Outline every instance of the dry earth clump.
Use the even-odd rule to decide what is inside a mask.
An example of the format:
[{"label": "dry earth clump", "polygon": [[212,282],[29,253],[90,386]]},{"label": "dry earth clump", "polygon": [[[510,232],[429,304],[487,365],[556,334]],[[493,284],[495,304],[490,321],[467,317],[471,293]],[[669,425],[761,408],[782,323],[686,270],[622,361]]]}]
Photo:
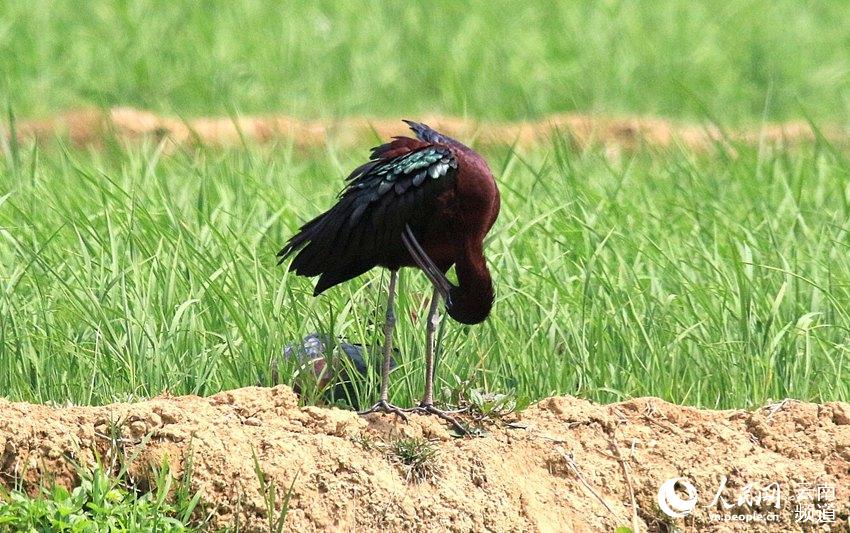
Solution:
[{"label": "dry earth clump", "polygon": [[[457,439],[436,419],[414,416],[407,425],[383,414],[362,418],[352,412],[300,405],[289,387],[235,389],[208,398],[163,396],[139,403],[59,408],[0,400],[0,486],[22,485],[32,491],[49,479],[68,486],[76,483],[74,464],[134,457],[130,465],[131,478],[141,487],[151,484],[151,466],[160,465],[165,455],[179,476],[188,456],[192,458],[191,491],[200,491],[204,512],[212,513],[212,527],[228,527],[237,522],[251,531],[266,528],[266,511],[255,470],[254,453],[267,480],[283,492],[292,487],[286,528],[299,531],[376,530],[454,531],[613,531],[621,525],[642,531],[666,531],[671,523],[687,531],[789,531],[803,528],[795,519],[793,495],[810,486],[835,487],[835,499],[825,503],[835,510],[835,522],[807,529],[846,529],[850,480],[850,405],[843,403],[814,404],[788,400],[756,411],[712,411],[676,406],[651,397],[602,406],[571,397],[551,397],[488,429],[487,436]],[[676,520],[659,510],[657,491],[666,479],[684,477],[694,485],[698,501],[692,514]],[[719,522],[710,517],[729,503],[728,513],[773,513],[772,501],[738,504],[742,495],[758,493],[778,482],[782,500],[774,523]],[[399,439],[406,439],[409,457],[396,456]],[[425,476],[410,476],[410,464],[425,465]],[[727,481],[718,501],[712,502],[724,477]],[[440,462],[431,469],[427,461]]]}]

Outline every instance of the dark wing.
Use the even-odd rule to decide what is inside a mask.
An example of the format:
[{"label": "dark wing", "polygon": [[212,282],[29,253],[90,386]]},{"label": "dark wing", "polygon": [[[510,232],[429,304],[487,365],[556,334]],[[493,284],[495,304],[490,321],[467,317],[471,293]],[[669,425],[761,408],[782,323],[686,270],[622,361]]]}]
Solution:
[{"label": "dark wing", "polygon": [[[303,226],[278,254],[281,261],[297,253],[289,268],[299,276],[321,276],[314,290],[316,296],[328,288],[357,276],[388,260],[389,251],[402,249],[402,233],[407,225],[415,229],[423,227],[433,215],[436,196],[454,184],[458,163],[450,148],[444,145],[423,143],[404,138],[398,138],[392,142],[373,149],[373,159],[353,172],[336,205]],[[409,151],[404,147],[415,147]]]}]

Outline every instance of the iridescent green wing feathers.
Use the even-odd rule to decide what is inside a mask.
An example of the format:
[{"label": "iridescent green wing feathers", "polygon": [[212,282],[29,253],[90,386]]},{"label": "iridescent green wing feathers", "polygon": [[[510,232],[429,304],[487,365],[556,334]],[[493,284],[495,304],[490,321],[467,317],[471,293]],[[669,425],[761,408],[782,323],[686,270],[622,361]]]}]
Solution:
[{"label": "iridescent green wing feathers", "polygon": [[348,178],[348,184],[336,205],[328,211],[304,225],[278,254],[282,261],[297,251],[297,255],[290,266],[290,270],[300,275],[311,276],[322,275],[315,289],[317,294],[332,286],[357,276],[379,264],[387,251],[400,245],[402,232],[406,224],[416,228],[423,227],[433,213],[435,198],[446,188],[452,186],[457,172],[458,163],[450,148],[440,145],[428,145],[395,157],[385,158],[390,143],[373,150],[373,159],[357,169]]},{"label": "iridescent green wing feathers", "polygon": [[411,187],[418,188],[428,179],[445,179],[449,172],[457,169],[457,161],[446,147],[431,146],[396,158],[370,168],[369,172],[350,178],[353,182],[342,195],[343,198],[352,193],[358,196],[354,210],[351,215],[351,223],[356,224],[367,209],[392,190],[396,196],[403,196]]}]

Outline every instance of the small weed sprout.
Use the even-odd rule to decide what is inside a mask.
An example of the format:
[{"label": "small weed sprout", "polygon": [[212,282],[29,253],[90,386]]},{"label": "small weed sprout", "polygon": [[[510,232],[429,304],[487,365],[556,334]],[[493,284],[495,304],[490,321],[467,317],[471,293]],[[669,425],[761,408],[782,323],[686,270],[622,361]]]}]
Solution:
[{"label": "small weed sprout", "polygon": [[512,393],[502,393],[486,392],[481,389],[471,389],[468,394],[469,410],[470,414],[478,421],[487,420],[496,420],[501,419],[515,411],[517,406],[516,396]]},{"label": "small weed sprout", "polygon": [[377,442],[375,438],[367,433],[364,432],[359,434],[352,439],[354,443],[360,445],[365,451],[369,451],[381,448],[381,443]]},{"label": "small weed sprout", "polygon": [[267,519],[267,525],[269,533],[282,533],[290,507],[291,498],[294,492],[294,486],[298,476],[297,471],[293,478],[292,482],[287,490],[282,496],[280,504],[280,511],[277,511],[277,502],[280,495],[278,491],[278,487],[268,479],[260,464],[255,450],[252,450],[254,469],[259,485],[259,492],[263,498],[266,507]]},{"label": "small weed sprout", "polygon": [[439,450],[434,441],[419,437],[398,438],[390,443],[390,452],[403,470],[407,482],[418,483],[431,480],[437,477],[442,469],[438,459]]}]

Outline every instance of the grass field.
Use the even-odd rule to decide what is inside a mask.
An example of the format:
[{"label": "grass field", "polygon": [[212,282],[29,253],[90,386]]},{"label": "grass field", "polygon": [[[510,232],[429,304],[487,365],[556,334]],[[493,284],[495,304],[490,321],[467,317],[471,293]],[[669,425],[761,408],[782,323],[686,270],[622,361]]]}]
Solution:
[{"label": "grass field", "polygon": [[[848,258],[846,161],[824,147],[775,154],[742,148],[739,157],[648,153],[615,162],[596,152],[578,153],[556,144],[530,156],[488,153],[503,192],[503,210],[487,249],[497,285],[495,312],[485,324],[473,328],[447,323],[441,376],[454,386],[454,376],[493,391],[514,390],[525,402],[555,393],[571,393],[605,401],[652,394],[677,402],[714,407],[746,406],[788,396],[817,400],[847,399],[847,332],[850,327],[850,262]],[[362,158],[362,151],[339,153],[329,150],[304,156],[285,149],[183,154],[165,157],[153,148],[106,154],[24,152],[3,162],[0,249],[3,283],[0,300],[0,391],[21,400],[91,403],[170,392],[206,394],[239,386],[270,383],[270,360],[287,344],[314,330],[379,344],[383,297],[380,271],[313,299],[311,281],[288,277],[273,255],[298,224],[332,202],[345,172]],[[394,374],[396,402],[410,403],[421,388],[422,320],[429,292],[423,275],[404,271],[398,336],[404,367]]]},{"label": "grass field", "polygon": [[[7,2],[0,6],[0,62],[7,103],[16,116],[37,116],[80,105],[134,105],[184,114],[282,111],[304,116],[359,114],[393,116],[435,111],[495,119],[525,118],[567,110],[654,113],[686,119],[718,119],[723,125],[808,116],[817,123],[846,124],[850,107],[849,31],[836,22],[850,14],[845,2],[806,4],[794,2],[730,2],[718,11],[685,2],[580,4],[377,4],[293,2],[283,8],[259,2],[193,4],[140,2],[86,4]],[[748,406],[787,396],[813,400],[848,399],[847,332],[850,327],[847,160],[825,142],[790,152],[752,146],[697,156],[679,151],[647,151],[619,158],[568,147],[561,138],[528,153],[495,150],[487,153],[503,193],[503,210],[487,249],[497,285],[496,311],[487,323],[470,329],[449,322],[444,330],[443,385],[515,392],[522,404],[557,392],[605,401],[645,394],[708,407]],[[273,255],[299,224],[330,205],[346,174],[378,139],[364,139],[363,148],[302,153],[285,146],[163,155],[158,146],[93,152],[6,144],[0,167],[0,394],[19,400],[90,403],[149,396],[164,391],[204,394],[239,386],[272,383],[271,366],[285,345],[314,330],[379,344],[383,301],[380,271],[313,300],[310,281],[288,277]],[[410,404],[421,388],[422,316],[429,292],[422,275],[404,272],[398,338],[403,366],[394,376],[393,399]]]},{"label": "grass field", "polygon": [[736,0],[719,4],[664,0],[657,2],[516,2],[505,0],[465,3],[440,0],[425,2],[240,1],[228,2],[171,2],[149,1],[81,2],[11,0],[0,3],[0,92],[8,92],[19,114],[32,117],[83,105],[128,105],[181,114],[285,112],[304,117],[335,115],[412,116],[428,112],[490,118],[522,119],[566,110],[656,114],[689,119],[715,118],[725,124],[811,116],[817,121],[850,122],[849,29],[839,21],[850,20],[850,4],[844,1]]}]

